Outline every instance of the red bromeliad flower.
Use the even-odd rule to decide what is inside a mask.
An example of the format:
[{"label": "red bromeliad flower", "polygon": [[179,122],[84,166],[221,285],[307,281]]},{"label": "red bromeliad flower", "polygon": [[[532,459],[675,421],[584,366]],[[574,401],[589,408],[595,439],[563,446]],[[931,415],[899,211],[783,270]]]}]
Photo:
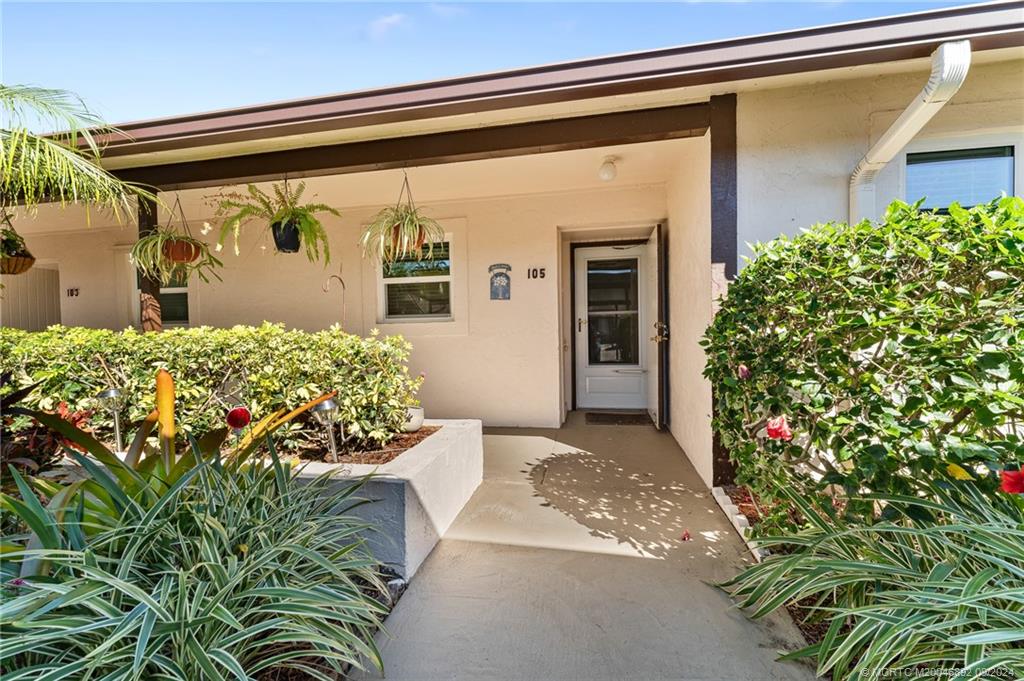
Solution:
[{"label": "red bromeliad flower", "polygon": [[1024,494],[1024,471],[1016,471],[1004,470],[1000,472],[1001,482],[1001,491],[1012,494]]},{"label": "red bromeliad flower", "polygon": [[788,441],[792,440],[793,434],[789,426],[786,415],[782,415],[768,420],[766,429],[768,437],[772,439]]},{"label": "red bromeliad flower", "polygon": [[249,424],[251,420],[251,413],[245,406],[239,406],[231,409],[228,413],[226,419],[228,426],[236,430],[240,430]]}]

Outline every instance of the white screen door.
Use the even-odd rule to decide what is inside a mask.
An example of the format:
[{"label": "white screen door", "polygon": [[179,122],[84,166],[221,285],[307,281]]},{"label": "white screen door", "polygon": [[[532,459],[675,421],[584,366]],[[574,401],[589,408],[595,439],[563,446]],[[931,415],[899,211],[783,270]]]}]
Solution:
[{"label": "white screen door", "polygon": [[576,403],[578,408],[646,409],[648,399],[647,390],[646,343],[641,340],[641,332],[646,329],[646,311],[643,303],[647,288],[645,245],[580,248],[575,249],[575,318],[574,323],[576,358]]}]

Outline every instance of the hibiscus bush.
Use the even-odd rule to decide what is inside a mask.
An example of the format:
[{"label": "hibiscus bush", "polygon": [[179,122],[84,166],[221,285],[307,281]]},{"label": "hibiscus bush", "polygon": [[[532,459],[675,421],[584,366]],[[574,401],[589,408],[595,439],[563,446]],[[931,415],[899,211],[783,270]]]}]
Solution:
[{"label": "hibiscus bush", "polygon": [[981,490],[995,490],[1005,470],[1017,470],[1024,459],[1024,205],[1020,197],[1009,197],[968,210],[952,204],[946,214],[921,210],[918,204],[892,203],[881,222],[818,224],[795,238],[782,238],[755,247],[755,256],[732,285],[704,341],[708,360],[705,374],[716,388],[714,427],[737,466],[738,479],[769,504],[765,527],[794,525],[800,518],[787,512],[789,504],[772,504],[784,489],[832,503],[850,518],[874,522],[881,505],[863,500],[864,493],[911,494],[936,474],[974,480]]},{"label": "hibiscus bush", "polygon": [[[265,414],[282,405],[295,404],[336,389],[340,415],[347,432],[370,446],[388,441],[403,426],[422,379],[409,374],[407,364],[411,345],[400,336],[363,338],[334,328],[314,333],[285,329],[280,325],[266,323],[259,327],[239,326],[225,330],[207,327],[146,333],[53,326],[42,333],[0,328],[0,373],[10,374],[14,380],[0,389],[0,393],[36,383],[38,387],[26,399],[26,405],[54,412],[63,402],[72,410],[93,410],[89,426],[105,437],[112,435],[112,414],[93,399],[98,391],[116,386],[123,392],[125,422],[143,419],[155,405],[150,386],[154,372],[162,367],[176,376],[183,421],[200,433],[223,424],[229,405],[244,404],[252,413]],[[323,428],[296,422],[280,441],[285,446],[320,436]],[[27,419],[13,427],[30,428]]]}]

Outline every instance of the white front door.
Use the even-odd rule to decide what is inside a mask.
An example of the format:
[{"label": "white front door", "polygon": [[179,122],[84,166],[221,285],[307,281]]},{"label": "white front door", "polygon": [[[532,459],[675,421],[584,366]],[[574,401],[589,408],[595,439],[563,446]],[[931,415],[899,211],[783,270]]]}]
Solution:
[{"label": "white front door", "polygon": [[647,292],[645,244],[634,245],[576,248],[574,257],[575,283],[576,402],[577,408],[643,409],[647,407],[647,344],[641,341],[641,331],[646,329],[646,311],[642,302]]}]

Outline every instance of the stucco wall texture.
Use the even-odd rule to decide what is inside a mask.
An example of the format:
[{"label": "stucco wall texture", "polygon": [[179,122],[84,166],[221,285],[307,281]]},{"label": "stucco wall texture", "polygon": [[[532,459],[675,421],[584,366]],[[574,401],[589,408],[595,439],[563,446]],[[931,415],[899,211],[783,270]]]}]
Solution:
[{"label": "stucco wall texture", "polygon": [[[785,88],[740,92],[737,115],[739,266],[750,252],[745,244],[772,239],[783,233],[792,235],[817,222],[848,219],[848,191],[850,174],[858,161],[919,92],[929,77],[927,70]],[[915,152],[951,145],[963,147],[1024,144],[1024,60],[974,64],[959,92],[923,129],[908,148]],[[880,216],[891,199],[903,197],[904,154],[899,154],[878,177],[876,211]],[[1017,193],[1021,193],[1021,151],[1017,153]]]},{"label": "stucco wall texture", "polygon": [[[453,322],[382,323],[379,318],[376,264],[363,258],[357,240],[376,208],[345,209],[329,191],[319,191],[316,199],[342,206],[342,218],[326,216],[323,221],[331,240],[332,262],[328,267],[309,263],[302,254],[277,255],[269,237],[243,234],[238,257],[227,244],[221,254],[224,264],[220,282],[191,282],[190,312],[194,325],[227,326],[275,321],[298,329],[317,330],[343,321],[342,290],[335,280],[326,294],[322,286],[332,273],[344,278],[344,325],[347,331],[365,335],[375,328],[384,334],[402,333],[414,346],[409,370],[427,374],[421,397],[429,418],[479,418],[489,425],[525,425],[554,427],[560,424],[559,241],[559,227],[568,225],[657,223],[667,214],[663,184],[501,198],[428,203],[427,210],[451,233],[453,250]],[[132,323],[132,273],[126,256],[133,238],[131,228],[26,236],[29,247],[39,260],[59,263],[62,287],[79,287],[80,297],[61,296],[63,324],[122,329]],[[489,265],[506,262],[512,266],[511,300],[489,300]],[[182,196],[194,234],[209,215],[200,203]],[[526,268],[547,268],[544,279],[526,279]]]}]

